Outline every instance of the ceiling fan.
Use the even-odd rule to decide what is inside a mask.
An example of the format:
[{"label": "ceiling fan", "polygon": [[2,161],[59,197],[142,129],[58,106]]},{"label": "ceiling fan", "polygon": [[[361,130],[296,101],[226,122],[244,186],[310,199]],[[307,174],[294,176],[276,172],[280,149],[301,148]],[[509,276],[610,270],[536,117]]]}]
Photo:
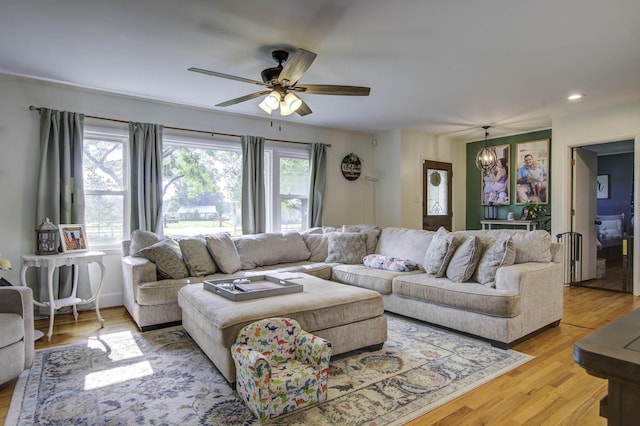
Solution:
[{"label": "ceiling fan", "polygon": [[261,72],[262,81],[259,81],[194,67],[187,70],[213,76],[254,84],[264,87],[264,90],[240,97],[214,105],[218,107],[226,107],[266,95],[265,99],[259,105],[264,111],[270,114],[274,110],[280,108],[281,115],[288,115],[295,112],[301,116],[307,115],[312,112],[308,105],[293,92],[312,94],[356,96],[368,96],[370,92],[370,87],[317,84],[309,84],[297,85],[298,81],[314,61],[317,55],[304,49],[297,49],[289,59],[289,52],[282,50],[274,50],[271,55],[278,64],[276,67],[268,68]]}]

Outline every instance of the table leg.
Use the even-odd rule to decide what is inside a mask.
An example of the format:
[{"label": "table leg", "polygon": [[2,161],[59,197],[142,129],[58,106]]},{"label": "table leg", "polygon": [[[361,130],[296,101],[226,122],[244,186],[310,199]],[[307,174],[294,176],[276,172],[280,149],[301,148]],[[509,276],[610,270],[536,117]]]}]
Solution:
[{"label": "table leg", "polygon": [[[79,270],[79,265],[75,264],[73,266],[73,281],[71,297],[76,299],[77,291],[78,280]],[[73,312],[74,318],[77,322],[78,317],[77,304],[73,304],[72,309],[73,307]]]},{"label": "table leg", "polygon": [[55,268],[54,266],[48,266],[48,282],[49,304],[49,327],[47,335],[47,340],[51,341],[52,334],[56,307],[55,303],[55,299],[53,291],[53,279]]},{"label": "table leg", "polygon": [[96,293],[95,301],[96,311],[97,317],[101,325],[101,328],[104,328],[105,319],[101,316],[99,308],[99,300],[101,292],[102,286],[103,286],[106,269],[104,262],[100,261],[96,263],[98,263],[100,267],[101,271],[101,276],[99,286]]}]

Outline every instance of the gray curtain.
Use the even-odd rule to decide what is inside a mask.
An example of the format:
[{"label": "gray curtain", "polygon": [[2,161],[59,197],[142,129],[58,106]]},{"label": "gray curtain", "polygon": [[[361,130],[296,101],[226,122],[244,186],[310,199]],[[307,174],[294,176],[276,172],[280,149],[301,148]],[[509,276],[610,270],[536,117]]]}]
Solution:
[{"label": "gray curtain", "polygon": [[[83,144],[84,114],[40,108],[40,162],[36,193],[36,205],[35,220],[37,228],[47,216],[55,224],[84,224]],[[72,284],[72,267],[62,267],[55,270],[54,281],[55,298],[70,297]],[[39,286],[34,289],[34,297],[39,300],[48,300],[47,288],[46,267],[38,273]],[[81,285],[89,280],[79,279],[78,297],[86,297],[92,293]]]},{"label": "gray curtain", "polygon": [[130,204],[131,208],[130,227],[132,231],[137,229],[150,231],[162,234],[162,203],[163,199],[162,178],[162,140],[163,126],[155,124],[129,122],[129,136],[131,175],[131,197]]},{"label": "gray curtain", "polygon": [[318,143],[314,143],[310,145],[309,159],[310,161],[310,175],[309,198],[309,214],[308,227],[313,227],[322,226],[322,216],[324,195],[326,186],[326,144]]},{"label": "gray curtain", "polygon": [[242,174],[242,230],[243,234],[253,234],[265,232],[266,229],[264,169],[264,137],[244,136],[241,136],[243,169]]}]

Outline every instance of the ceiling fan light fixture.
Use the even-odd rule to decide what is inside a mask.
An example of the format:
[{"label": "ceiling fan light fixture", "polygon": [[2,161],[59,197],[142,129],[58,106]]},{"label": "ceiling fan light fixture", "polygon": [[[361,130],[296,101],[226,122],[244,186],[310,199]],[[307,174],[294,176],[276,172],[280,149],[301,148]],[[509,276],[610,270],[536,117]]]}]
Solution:
[{"label": "ceiling fan light fixture", "polygon": [[260,108],[264,111],[269,114],[271,114],[273,109],[269,107],[266,103],[266,99],[264,99],[259,105]]},{"label": "ceiling fan light fixture", "polygon": [[286,116],[290,115],[295,111],[293,110],[292,110],[286,102],[287,101],[282,101],[280,104],[280,115],[282,116]]},{"label": "ceiling fan light fixture", "polygon": [[281,96],[279,92],[275,90],[268,94],[264,100],[265,105],[273,110],[277,109],[279,107],[280,103]]},{"label": "ceiling fan light fixture", "polygon": [[299,98],[294,94],[290,92],[284,98],[284,102],[287,106],[288,108],[291,112],[295,112],[302,104],[302,100]]}]

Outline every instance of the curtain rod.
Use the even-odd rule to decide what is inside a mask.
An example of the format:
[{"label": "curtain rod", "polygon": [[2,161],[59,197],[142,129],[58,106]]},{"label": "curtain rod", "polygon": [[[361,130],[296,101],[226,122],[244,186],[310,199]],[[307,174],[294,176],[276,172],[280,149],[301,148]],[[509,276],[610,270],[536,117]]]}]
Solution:
[{"label": "curtain rod", "polygon": [[[168,126],[162,126],[167,129],[191,132],[206,134],[212,136],[218,135],[232,137],[241,137],[241,135],[211,131],[198,130],[194,129],[183,128]],[[129,121],[117,119],[103,117],[84,114],[85,117],[95,119],[114,122],[128,124]],[[308,142],[295,141],[279,139],[265,138],[265,140],[276,142],[281,142],[297,144],[309,145],[312,143]],[[40,111],[41,107],[37,107],[32,105],[28,107],[30,111]],[[331,147],[331,144],[325,144],[326,147]]]}]

